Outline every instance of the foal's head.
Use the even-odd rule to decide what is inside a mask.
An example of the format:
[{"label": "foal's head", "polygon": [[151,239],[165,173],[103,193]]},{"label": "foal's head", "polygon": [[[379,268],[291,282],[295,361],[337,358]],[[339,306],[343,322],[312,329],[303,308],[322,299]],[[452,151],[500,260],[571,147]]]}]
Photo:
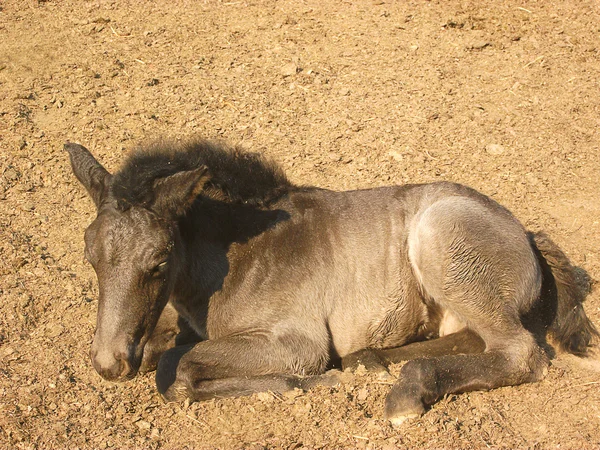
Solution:
[{"label": "foal's head", "polygon": [[145,191],[142,201],[131,204],[113,193],[120,188],[114,185],[119,182],[82,146],[75,144],[66,144],[65,148],[69,152],[73,170],[76,176],[85,187],[97,207],[97,217],[85,232],[85,256],[95,269],[99,285],[99,300],[96,330],[91,350],[91,357],[94,367],[103,378],[110,380],[123,380],[131,378],[136,374],[142,359],[144,347],[156,325],[158,319],[170,296],[176,276],[181,264],[182,252],[177,224],[179,218],[189,209],[208,179],[206,166],[154,178]]}]

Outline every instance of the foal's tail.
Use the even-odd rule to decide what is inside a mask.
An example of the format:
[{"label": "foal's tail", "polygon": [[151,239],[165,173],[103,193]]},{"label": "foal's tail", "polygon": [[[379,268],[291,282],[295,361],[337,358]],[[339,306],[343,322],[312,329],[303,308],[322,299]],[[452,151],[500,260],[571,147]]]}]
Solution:
[{"label": "foal's tail", "polygon": [[530,242],[536,251],[542,270],[543,279],[542,290],[542,296],[553,303],[552,309],[554,313],[550,318],[548,332],[559,346],[561,350],[580,356],[585,356],[594,339],[600,336],[594,325],[586,315],[582,304],[589,289],[589,283],[585,280],[580,280],[575,269],[561,249],[543,232],[529,233]]}]

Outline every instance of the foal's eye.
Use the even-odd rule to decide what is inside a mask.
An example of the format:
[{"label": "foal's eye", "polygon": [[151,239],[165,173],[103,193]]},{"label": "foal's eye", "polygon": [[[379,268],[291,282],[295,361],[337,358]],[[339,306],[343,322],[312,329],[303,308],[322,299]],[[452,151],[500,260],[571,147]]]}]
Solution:
[{"label": "foal's eye", "polygon": [[159,276],[163,274],[166,271],[167,267],[167,261],[164,261],[162,262],[156,266],[154,268],[152,271],[152,275],[155,276]]}]

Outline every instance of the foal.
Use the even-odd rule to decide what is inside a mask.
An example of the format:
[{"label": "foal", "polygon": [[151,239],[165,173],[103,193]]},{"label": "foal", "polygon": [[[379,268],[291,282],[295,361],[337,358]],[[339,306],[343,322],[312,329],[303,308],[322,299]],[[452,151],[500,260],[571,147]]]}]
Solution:
[{"label": "foal", "polygon": [[409,359],[387,398],[385,416],[396,423],[419,414],[445,394],[492,388],[540,380],[547,369],[548,357],[541,345],[549,332],[562,349],[583,356],[597,332],[582,308],[583,294],[577,285],[574,270],[561,250],[545,235],[528,233],[511,213],[491,199],[467,187],[451,183],[396,186],[344,192],[297,186],[289,182],[278,167],[257,155],[199,140],[181,144],[159,143],[134,151],[118,172],[112,176],[82,145],[66,143],[74,173],[95,202],[99,214],[85,232],[85,255],[96,271],[100,292],[96,332],[91,351],[93,365],[103,378],[120,381],[134,377],[140,368],[149,369],[158,362],[156,378],[159,391],[167,400],[198,400],[270,390],[278,392],[335,381],[335,373],[322,374],[339,357],[344,368],[362,364],[373,370],[384,370],[389,363]]}]

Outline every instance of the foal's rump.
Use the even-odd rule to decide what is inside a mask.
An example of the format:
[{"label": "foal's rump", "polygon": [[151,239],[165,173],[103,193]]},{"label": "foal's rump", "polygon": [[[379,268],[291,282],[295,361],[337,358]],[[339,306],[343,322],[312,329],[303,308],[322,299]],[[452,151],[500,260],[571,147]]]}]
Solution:
[{"label": "foal's rump", "polygon": [[503,340],[503,335],[521,327],[520,315],[529,310],[539,296],[541,281],[541,271],[525,230],[519,222],[508,212],[491,201],[482,202],[480,198],[455,195],[437,199],[420,210],[411,223],[408,242],[411,265],[426,297],[482,336],[488,346],[493,346],[496,339]]},{"label": "foal's rump", "polygon": [[444,315],[439,328],[444,328],[446,318],[451,317],[457,332],[462,326],[475,331],[485,345],[485,352],[477,354],[450,354],[410,361],[402,368],[400,377],[386,400],[386,417],[398,424],[406,419],[423,413],[426,407],[445,394],[500,387],[539,380],[545,372],[548,359],[534,337],[521,323],[521,318],[539,298],[542,282],[541,268],[525,229],[509,212],[488,198],[460,186],[442,185],[441,189],[455,190],[448,195],[433,197],[430,202],[423,202],[410,225],[408,242],[410,263],[423,291],[424,300],[439,307]]},{"label": "foal's rump", "polygon": [[[531,234],[506,210],[491,200],[469,189],[454,185],[441,185],[440,189],[454,191],[448,195],[434,196],[419,209],[411,223],[408,242],[410,262],[424,294],[425,301],[434,303],[462,326],[474,331],[483,339],[485,351],[480,353],[462,354],[449,353],[410,361],[402,368],[400,376],[386,400],[386,417],[396,424],[424,412],[426,407],[446,394],[493,388],[540,380],[547,371],[548,355],[540,346],[547,331],[556,338],[561,348],[572,353],[585,355],[589,344],[598,333],[583,311],[582,304],[585,295],[576,282],[576,272],[562,251],[543,234]],[[537,329],[530,326],[537,321]]]}]

